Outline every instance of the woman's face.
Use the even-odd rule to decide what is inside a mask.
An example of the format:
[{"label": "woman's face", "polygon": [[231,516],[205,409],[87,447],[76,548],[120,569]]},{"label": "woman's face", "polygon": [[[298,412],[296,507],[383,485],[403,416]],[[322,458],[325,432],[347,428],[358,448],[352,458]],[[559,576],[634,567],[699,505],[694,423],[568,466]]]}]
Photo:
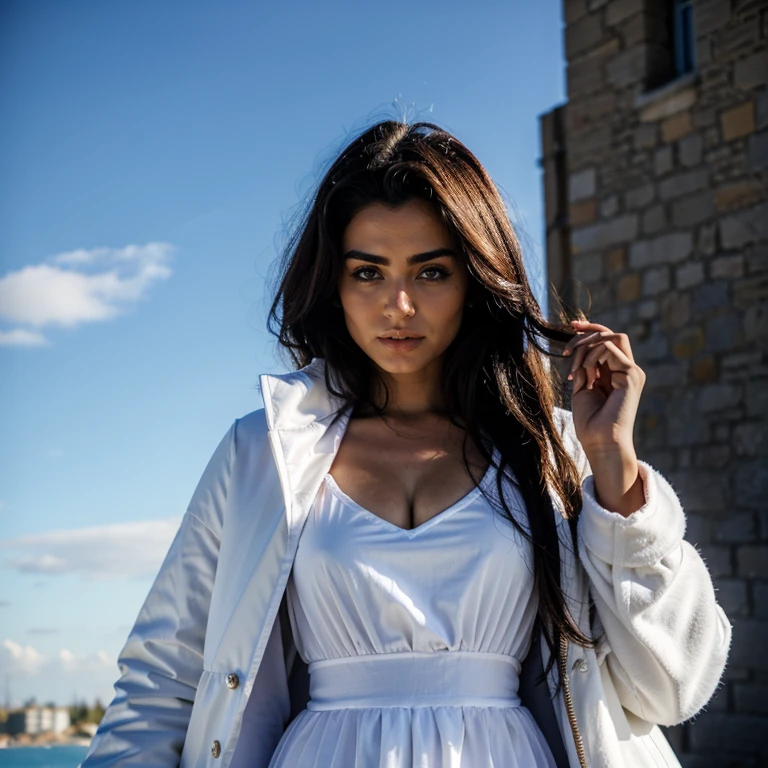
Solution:
[{"label": "woman's face", "polygon": [[[416,373],[432,367],[439,371],[441,356],[459,331],[468,286],[469,274],[448,230],[430,204],[420,199],[414,199],[394,210],[376,202],[364,208],[351,220],[343,235],[342,251],[344,260],[338,287],[347,327],[352,338],[380,369],[394,375]],[[384,338],[392,335],[417,337],[409,341],[395,341]]]}]

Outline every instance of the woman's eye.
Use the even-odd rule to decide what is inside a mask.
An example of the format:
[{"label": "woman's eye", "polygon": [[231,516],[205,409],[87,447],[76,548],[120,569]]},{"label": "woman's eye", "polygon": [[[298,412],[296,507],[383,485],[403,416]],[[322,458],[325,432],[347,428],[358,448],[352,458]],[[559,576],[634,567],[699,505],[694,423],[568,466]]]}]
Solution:
[{"label": "woman's eye", "polygon": [[[451,273],[442,267],[434,266],[424,269],[420,274],[429,282],[436,282],[442,280]],[[362,267],[352,273],[353,279],[363,282],[372,282],[376,280],[377,271],[370,267]],[[369,277],[367,273],[371,273]]]},{"label": "woman's eye", "polygon": [[362,282],[371,282],[373,278],[361,277],[362,274],[368,272],[376,274],[375,270],[369,267],[364,267],[359,269],[352,273],[353,278]]},{"label": "woman's eye", "polygon": [[437,277],[425,277],[430,282],[437,281],[451,274],[446,270],[440,267],[429,267],[423,271],[422,274],[427,274],[425,273],[432,272],[437,273]]}]

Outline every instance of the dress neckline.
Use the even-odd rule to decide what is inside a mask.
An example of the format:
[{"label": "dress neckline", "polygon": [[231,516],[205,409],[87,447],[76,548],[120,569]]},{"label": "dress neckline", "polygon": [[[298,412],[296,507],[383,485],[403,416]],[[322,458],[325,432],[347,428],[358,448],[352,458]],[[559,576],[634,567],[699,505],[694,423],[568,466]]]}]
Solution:
[{"label": "dress neckline", "polygon": [[[335,479],[328,471],[325,475],[324,479],[333,493],[344,503],[373,520],[379,524],[409,538],[413,537],[424,531],[458,511],[475,499],[490,480],[494,465],[491,461],[478,485],[473,488],[457,501],[422,523],[411,529],[407,529],[390,522],[361,505],[349,496],[340,488]],[[493,450],[493,459],[497,456],[496,449]]]}]

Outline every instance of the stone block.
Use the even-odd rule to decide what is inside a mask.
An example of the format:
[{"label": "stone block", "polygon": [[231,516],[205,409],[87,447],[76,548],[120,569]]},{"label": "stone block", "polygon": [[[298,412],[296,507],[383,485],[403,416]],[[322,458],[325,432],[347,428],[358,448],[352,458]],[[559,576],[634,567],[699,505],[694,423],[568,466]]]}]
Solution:
[{"label": "stone block", "polygon": [[636,359],[646,362],[647,361],[658,360],[668,356],[669,348],[669,342],[665,336],[657,335],[653,335],[641,341],[634,341],[633,346],[634,352]]},{"label": "stone block", "polygon": [[764,716],[768,716],[768,684],[752,682],[735,682],[733,686],[733,698],[736,711],[742,714],[750,714]]},{"label": "stone block", "polygon": [[654,154],[654,172],[656,176],[661,176],[670,172],[674,168],[673,154],[673,150],[672,146],[663,146],[656,150]]},{"label": "stone block", "polygon": [[596,218],[596,202],[594,198],[584,200],[575,202],[569,206],[569,221],[572,226],[577,227],[593,222]]},{"label": "stone block", "polygon": [[696,7],[695,22],[695,30],[698,38],[708,36],[712,33],[722,29],[727,24],[730,19],[731,13],[730,3],[722,0],[698,0]]},{"label": "stone block", "polygon": [[733,79],[735,87],[744,90],[750,90],[768,83],[768,50],[763,49],[745,58],[735,62],[733,70]]},{"label": "stone block", "polygon": [[[761,618],[768,619],[768,583],[754,582],[753,587],[754,612],[755,618]],[[766,703],[768,704],[768,699],[766,699]]]},{"label": "stone block", "polygon": [[768,380],[764,379],[760,380],[748,379],[746,383],[745,401],[747,416],[753,418],[768,417]]},{"label": "stone block", "polygon": [[720,237],[722,246],[728,250],[741,248],[753,242],[768,239],[768,204],[763,204],[739,211],[720,220]]},{"label": "stone block", "polygon": [[604,89],[600,92],[589,94],[583,94],[576,98],[572,96],[568,109],[567,118],[568,132],[570,133],[597,122],[603,122],[607,116],[616,112],[616,94],[610,89]]},{"label": "stone block", "polygon": [[711,317],[706,321],[706,336],[708,349],[713,352],[727,352],[739,346],[743,342],[741,329],[742,319],[740,315],[733,313],[728,315],[719,315]]},{"label": "stone block", "polygon": [[766,448],[768,445],[768,422],[761,420],[739,424],[734,427],[733,442],[734,440],[734,451],[737,456],[757,457],[766,455]]},{"label": "stone block", "polygon": [[762,457],[751,459],[744,459],[736,465],[733,475],[733,489],[735,496],[739,501],[739,506],[743,508],[757,510],[761,512],[765,511],[765,500],[768,495],[768,467]]},{"label": "stone block", "polygon": [[742,388],[739,384],[733,383],[717,383],[702,387],[698,399],[698,408],[701,413],[714,413],[721,410],[732,408],[741,404],[743,395]]},{"label": "stone block", "polygon": [[721,113],[721,128],[724,141],[729,141],[746,136],[754,132],[756,128],[754,102],[750,100],[736,107],[727,110]]},{"label": "stone block", "polygon": [[592,284],[602,279],[603,275],[603,271],[602,262],[603,258],[601,253],[593,253],[579,255],[573,259],[573,274],[576,279],[588,285]]},{"label": "stone block", "polygon": [[702,545],[697,548],[712,578],[716,579],[733,575],[733,571],[731,563],[730,547],[717,545],[707,546]]},{"label": "stone block", "polygon": [[673,354],[678,359],[687,359],[693,357],[705,348],[705,336],[702,328],[694,326],[682,329],[674,338],[673,347]]},{"label": "stone block", "polygon": [[617,283],[617,300],[621,303],[627,303],[636,301],[640,295],[640,290],[641,282],[639,273],[633,273],[622,276]]},{"label": "stone block", "polygon": [[565,45],[566,59],[569,61],[601,42],[605,34],[602,25],[602,19],[600,14],[589,14],[582,17],[573,23],[566,26],[565,33]]},{"label": "stone block", "polygon": [[642,301],[637,305],[636,312],[638,319],[643,320],[650,320],[655,318],[658,314],[658,300],[654,298],[649,298]]},{"label": "stone block", "polygon": [[566,25],[570,25],[577,21],[586,15],[588,10],[587,0],[566,0],[563,4],[564,18]]},{"label": "stone block", "polygon": [[702,283],[704,279],[704,266],[702,262],[697,261],[695,262],[688,262],[676,268],[675,273],[675,285],[680,291]]},{"label": "stone block", "polygon": [[[747,667],[755,670],[766,671],[768,667],[768,655],[764,654],[765,632],[768,627],[768,622],[763,620],[734,617],[732,623],[732,643],[729,655],[729,664],[740,667]],[[753,734],[751,740],[747,743],[756,744],[756,739],[764,740],[764,732],[757,734]],[[747,717],[732,714],[728,717],[732,720]],[[729,744],[732,748],[745,750],[746,746],[743,742],[740,747]],[[746,738],[746,733],[741,735]],[[757,725],[753,722],[752,727]]]},{"label": "stone block", "polygon": [[717,582],[716,589],[716,598],[718,603],[723,609],[729,617],[732,616],[747,617],[749,614],[749,605],[747,591],[747,582],[742,579],[722,579]]},{"label": "stone block", "polygon": [[699,230],[697,249],[702,255],[711,255],[715,253],[716,247],[716,239],[717,225],[713,223],[710,225],[703,225]]},{"label": "stone block", "polygon": [[[717,65],[726,66],[745,52],[759,45],[760,35],[760,29],[759,24],[755,23],[756,19],[744,21],[743,16],[739,23],[729,25],[719,30],[716,37],[717,43]],[[734,6],[739,6],[739,0],[735,1]]]},{"label": "stone block", "polygon": [[691,366],[691,379],[694,383],[701,384],[712,382],[716,380],[717,376],[717,368],[715,360],[712,355],[706,355],[694,361]]},{"label": "stone block", "polygon": [[668,85],[650,92],[642,93],[635,97],[635,107],[639,110],[638,114],[640,121],[645,123],[664,119],[693,106],[698,100],[697,89],[693,82],[687,82],[683,88],[676,84],[671,91]]},{"label": "stone block", "polygon": [[607,4],[606,13],[606,24],[609,26],[614,26],[636,14],[641,13],[644,9],[645,3],[641,0],[613,0]]},{"label": "stone block", "polygon": [[670,289],[670,271],[668,266],[662,266],[648,269],[643,275],[642,282],[642,292],[644,296],[648,296],[657,295]]},{"label": "stone block", "polygon": [[569,63],[566,70],[568,95],[572,98],[597,92],[605,87],[604,61],[603,57],[583,56]]},{"label": "stone block", "polygon": [[658,138],[658,125],[655,123],[650,123],[646,124],[641,124],[633,131],[633,145],[635,150],[650,149],[656,146]]},{"label": "stone block", "polygon": [[748,139],[747,146],[747,167],[750,172],[755,173],[765,170],[768,166],[768,131],[764,131],[760,133],[751,135]]},{"label": "stone block", "polygon": [[755,274],[768,271],[768,243],[761,243],[747,248],[744,250],[747,266],[747,270],[749,274]]},{"label": "stone block", "polygon": [[666,211],[663,205],[655,205],[645,211],[642,217],[642,223],[641,227],[643,234],[648,235],[654,234],[665,229],[667,225]]},{"label": "stone block", "polygon": [[706,189],[709,182],[709,171],[705,168],[693,170],[679,173],[666,177],[659,182],[659,195],[661,199],[665,201]]},{"label": "stone block", "polygon": [[729,282],[724,280],[719,280],[706,283],[701,285],[692,292],[692,310],[694,315],[703,314],[708,314],[717,309],[729,306]]},{"label": "stone block", "polygon": [[[707,471],[696,469],[688,469],[667,474],[667,478],[680,499],[684,509],[693,513],[708,513],[721,512],[727,508],[728,488],[727,478]],[[670,413],[668,418],[675,417],[678,423],[687,423],[693,432],[701,423],[701,419],[692,417],[682,418],[680,414],[674,414]],[[707,441],[698,440],[699,445]],[[688,446],[696,443],[687,443]]]},{"label": "stone block", "polygon": [[574,253],[597,250],[633,240],[638,234],[638,218],[636,214],[621,216],[572,230],[572,249]]},{"label": "stone block", "polygon": [[[711,542],[710,523],[709,516],[698,515],[691,513],[686,513],[686,519],[687,523],[684,537],[686,541],[694,545],[707,544]],[[656,467],[661,472],[660,468]]]},{"label": "stone block", "polygon": [[749,512],[737,513],[729,512],[727,517],[714,524],[714,541],[718,543],[750,543],[758,541],[755,513]]},{"label": "stone block", "polygon": [[[715,192],[715,204],[719,212],[726,212],[751,205],[765,199],[766,195],[765,187],[758,179],[750,178],[744,178],[736,182],[723,185],[717,188]],[[757,134],[751,138],[757,138]]]},{"label": "stone block", "polygon": [[629,258],[630,266],[634,269],[642,269],[649,266],[664,264],[675,264],[683,261],[690,256],[693,250],[692,236],[690,232],[674,232],[645,240],[635,241],[630,247]]},{"label": "stone block", "polygon": [[702,162],[703,144],[703,137],[699,134],[693,134],[681,139],[678,144],[678,156],[682,165],[686,167],[693,167],[698,165]]},{"label": "stone block", "polygon": [[720,278],[741,278],[744,274],[744,256],[737,253],[723,256],[713,259],[710,265],[710,276],[715,279]]},{"label": "stone block", "polygon": [[749,545],[739,547],[737,551],[738,574],[743,577],[750,578],[768,578],[768,546],[762,545]]},{"label": "stone block", "polygon": [[669,144],[692,132],[693,126],[690,111],[683,111],[668,118],[661,123],[661,133],[663,142]]},{"label": "stone block", "polygon": [[[684,362],[675,361],[674,363],[663,363],[644,366],[647,377],[647,380],[650,384],[653,390],[658,390],[671,389],[676,391],[688,383],[687,366]],[[669,446],[679,445],[682,443],[669,443]]]},{"label": "stone block", "polygon": [[768,127],[768,90],[764,90],[757,93],[755,98],[756,126],[757,130],[762,130]]},{"label": "stone block", "polygon": [[622,247],[611,250],[608,255],[608,272],[612,275],[622,271],[626,268],[626,249]]},{"label": "stone block", "polygon": [[690,296],[686,293],[680,293],[676,291],[668,294],[661,299],[659,311],[661,329],[666,332],[672,332],[685,327],[690,320]]},{"label": "stone block", "polygon": [[632,85],[639,85],[645,77],[647,56],[645,46],[637,46],[628,50],[619,53],[608,61],[606,67],[607,82],[617,88],[622,88]]},{"label": "stone block", "polygon": [[624,195],[624,205],[626,210],[631,210],[644,207],[654,199],[655,193],[654,185],[650,183],[646,183],[628,190]]},{"label": "stone block", "polygon": [[600,205],[600,213],[602,218],[610,218],[618,212],[618,205],[619,201],[618,196],[614,194],[604,199]]},{"label": "stone block", "polygon": [[596,172],[594,167],[590,167],[571,174],[569,180],[569,201],[572,202],[594,197],[596,189]]},{"label": "stone block", "polygon": [[768,337],[768,303],[760,303],[752,306],[747,309],[744,315],[744,328],[745,340],[747,343],[758,342],[764,342]]},{"label": "stone block", "polygon": [[705,469],[716,470],[724,469],[730,459],[731,451],[729,445],[711,445],[700,448],[696,451],[696,467]]},{"label": "stone block", "polygon": [[[755,716],[732,713],[703,711],[696,716],[695,723],[689,730],[689,744],[691,751],[705,753],[705,767],[709,764],[724,768],[760,768],[763,763],[758,755],[765,755],[764,733],[765,723],[763,719]],[[683,768],[703,768],[699,764],[693,763]],[[752,656],[757,652],[759,648],[754,648]],[[757,664],[758,669],[765,665]]]},{"label": "stone block", "polygon": [[678,228],[692,228],[710,219],[715,214],[715,206],[711,189],[699,193],[687,196],[673,202],[672,209],[672,217],[673,225]]}]

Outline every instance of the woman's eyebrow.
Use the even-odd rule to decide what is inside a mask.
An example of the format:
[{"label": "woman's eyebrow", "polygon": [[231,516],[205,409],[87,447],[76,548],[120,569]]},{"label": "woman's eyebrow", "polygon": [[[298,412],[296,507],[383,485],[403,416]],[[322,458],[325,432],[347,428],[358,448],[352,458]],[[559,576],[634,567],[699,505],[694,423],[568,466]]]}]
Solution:
[{"label": "woman's eyebrow", "polygon": [[[456,258],[456,253],[452,249],[446,248],[440,248],[430,251],[413,255],[407,258],[407,263],[410,265],[422,263],[436,258],[444,256]],[[370,262],[375,264],[387,266],[390,264],[390,260],[386,257],[368,253],[358,250],[353,249],[348,251],[344,256],[344,260],[351,259],[356,259]]]}]

